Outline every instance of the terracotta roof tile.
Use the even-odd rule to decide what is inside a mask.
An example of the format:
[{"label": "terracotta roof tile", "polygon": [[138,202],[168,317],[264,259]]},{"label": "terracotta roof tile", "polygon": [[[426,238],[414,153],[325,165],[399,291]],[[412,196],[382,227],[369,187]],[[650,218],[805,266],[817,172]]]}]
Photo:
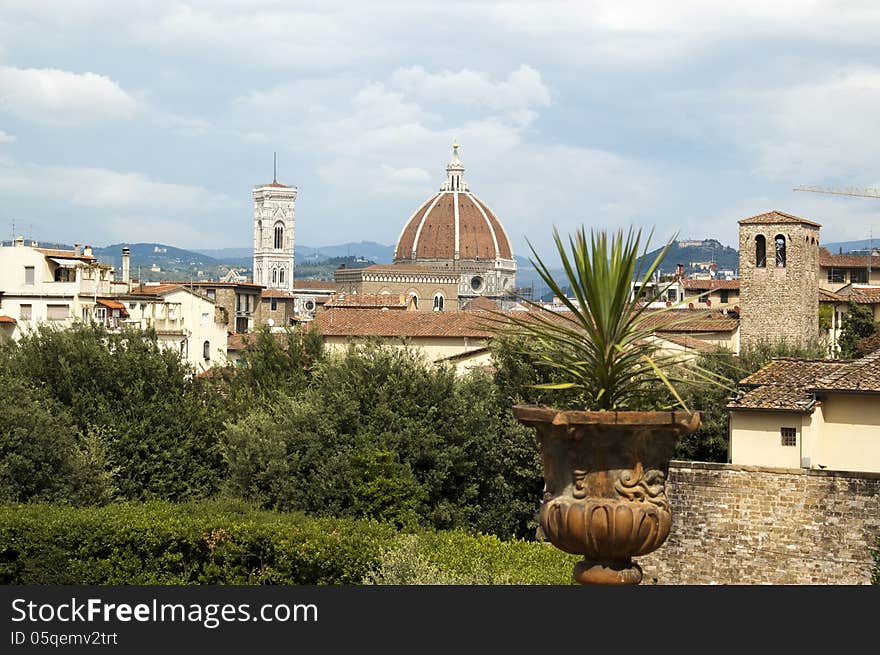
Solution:
[{"label": "terracotta roof tile", "polygon": [[496,311],[500,308],[498,302],[486,297],[481,296],[467,301],[463,306],[462,309],[468,311],[483,310]]},{"label": "terracotta roof tile", "polygon": [[734,280],[710,279],[706,280],[694,279],[684,279],[682,282],[684,288],[688,290],[718,290],[722,289],[733,290],[740,290],[740,282],[738,279]]},{"label": "terracotta roof tile", "polygon": [[96,258],[92,255],[85,255],[81,254],[77,255],[74,250],[60,250],[54,249],[34,248],[39,252],[47,256],[70,259],[78,259],[87,261],[91,261]]},{"label": "terracotta roof tile", "polygon": [[880,331],[873,334],[858,341],[856,346],[860,353],[867,355],[880,349]]},{"label": "terracotta roof tile", "polygon": [[815,402],[815,397],[811,390],[817,380],[846,366],[849,362],[838,360],[806,360],[781,358],[774,360],[755,373],[741,380],[740,384],[750,388],[742,392],[727,405],[727,409],[811,412]]},{"label": "terracotta roof tile", "polygon": [[659,332],[731,332],[737,329],[739,323],[739,319],[729,314],[725,314],[719,311],[676,309],[663,311],[659,310],[655,311],[649,310],[647,318],[647,325],[652,327]]},{"label": "terracotta roof tile", "polygon": [[8,316],[2,315],[0,315],[0,323],[16,324],[17,323],[16,319],[13,318]]},{"label": "terracotta roof tile", "polygon": [[863,287],[852,286],[838,291],[836,295],[840,296],[844,301],[851,300],[858,304],[876,304],[880,303],[880,287]]},{"label": "terracotta roof tile", "polygon": [[845,297],[833,292],[819,288],[819,302],[843,302],[847,300]]},{"label": "terracotta roof tile", "polygon": [[829,372],[824,376],[817,380],[813,388],[819,392],[833,392],[880,393],[880,350],[859,359],[848,362],[840,368]]},{"label": "terracotta roof tile", "polygon": [[164,283],[156,285],[143,285],[132,288],[132,293],[143,295],[163,295],[167,293],[183,287],[183,285],[179,283]]},{"label": "terracotta roof tile", "polygon": [[103,298],[97,298],[96,300],[97,304],[101,305],[110,309],[115,309],[120,311],[123,317],[128,317],[129,315],[126,305],[116,300]]},{"label": "terracotta roof tile", "polygon": [[880,268],[880,256],[871,255],[870,260],[867,255],[841,254],[833,254],[827,248],[821,247],[819,253],[819,265],[825,267],[830,267],[867,268],[869,264],[874,268]]},{"label": "terracotta roof tile", "polygon": [[[408,220],[397,243],[394,257],[395,261],[429,259],[451,259],[457,254],[462,260],[492,260],[496,258],[512,259],[512,252],[509,241],[500,221],[490,209],[472,193],[465,191],[444,191],[429,197]],[[456,220],[456,202],[458,211]]]},{"label": "terracotta roof tile", "polygon": [[747,224],[804,224],[817,227],[822,226],[818,223],[776,210],[775,210],[737,221],[740,225]]},{"label": "terracotta roof tile", "polygon": [[380,309],[333,309],[318,313],[312,323],[324,336],[346,336],[363,337],[368,336],[391,337],[463,337],[486,338],[491,336],[484,321],[490,317],[487,312],[472,311],[468,312],[457,311],[441,312],[404,312]]}]

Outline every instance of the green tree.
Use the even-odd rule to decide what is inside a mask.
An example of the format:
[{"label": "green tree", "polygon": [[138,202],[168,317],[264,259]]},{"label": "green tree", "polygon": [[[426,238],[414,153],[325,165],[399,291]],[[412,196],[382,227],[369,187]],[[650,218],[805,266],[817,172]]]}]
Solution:
[{"label": "green tree", "polygon": [[344,351],[324,358],[316,365],[310,384],[296,395],[279,394],[274,400],[228,425],[221,439],[221,450],[229,471],[228,491],[267,506],[333,516],[359,516],[393,522],[400,526],[455,527],[491,532],[505,537],[529,535],[540,498],[542,480],[533,435],[513,421],[489,375],[477,373],[459,380],[451,368],[432,365],[416,350],[369,342],[351,345]]},{"label": "green tree", "polygon": [[73,460],[77,429],[67,411],[43,390],[33,388],[20,380],[4,376],[0,381],[0,404],[3,408],[0,418],[0,501],[5,502],[25,502],[35,500],[64,501],[70,489],[70,481],[74,468]]},{"label": "green tree", "polygon": [[305,389],[309,382],[312,372],[324,355],[323,341],[318,329],[295,329],[287,328],[282,332],[271,332],[267,326],[263,326],[252,334],[235,368],[234,375],[230,376],[231,395],[240,401],[249,402],[270,399],[277,393],[295,395]]},{"label": "green tree", "polygon": [[229,416],[222,397],[214,393],[209,381],[198,378],[177,353],[161,347],[154,334],[133,330],[111,333],[93,325],[79,325],[63,330],[44,325],[19,340],[0,347],[0,373],[42,390],[65,408],[80,433],[99,431],[105,453],[99,456],[93,449],[85,459],[105,457],[116,466],[113,478],[121,497],[127,499],[179,499],[209,495],[217,489],[222,473],[222,462],[218,451],[217,436]]},{"label": "green tree", "polygon": [[851,299],[848,304],[848,312],[845,316],[840,336],[838,342],[841,357],[847,359],[863,357],[863,353],[858,348],[858,342],[862,339],[870,336],[877,330],[874,322],[873,311],[870,306],[856,304]]}]

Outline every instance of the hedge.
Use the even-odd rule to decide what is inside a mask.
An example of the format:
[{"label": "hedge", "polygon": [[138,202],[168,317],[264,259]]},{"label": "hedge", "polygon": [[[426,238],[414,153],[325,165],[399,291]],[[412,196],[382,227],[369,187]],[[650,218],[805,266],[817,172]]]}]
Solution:
[{"label": "hedge", "polygon": [[296,513],[262,511],[237,501],[203,501],[180,504],[161,502],[115,504],[99,508],[78,508],[48,504],[0,505],[0,584],[170,585],[219,584],[424,584],[570,584],[574,558],[546,544],[521,541],[502,541],[493,536],[448,532],[399,533],[393,526],[363,520],[315,518]]}]

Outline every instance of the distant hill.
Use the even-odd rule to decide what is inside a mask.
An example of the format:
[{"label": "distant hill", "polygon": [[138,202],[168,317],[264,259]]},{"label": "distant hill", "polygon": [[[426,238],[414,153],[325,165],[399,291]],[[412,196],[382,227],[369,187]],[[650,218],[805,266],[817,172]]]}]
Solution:
[{"label": "distant hill", "polygon": [[[389,263],[393,260],[394,247],[370,241],[359,241],[318,247],[296,244],[295,249],[295,262],[316,262],[324,259],[354,257],[372,261],[376,263]],[[221,261],[240,260],[247,260],[252,261],[253,253],[252,248],[225,248],[223,249],[199,249],[194,251]]]},{"label": "distant hill", "polygon": [[[679,263],[684,266],[686,275],[701,272],[706,265],[715,264],[719,271],[727,270],[737,272],[739,267],[739,257],[738,250],[722,244],[714,239],[676,241],[670,248],[661,264],[661,273],[674,273]],[[648,264],[653,262],[662,249],[661,247],[647,253]]]}]

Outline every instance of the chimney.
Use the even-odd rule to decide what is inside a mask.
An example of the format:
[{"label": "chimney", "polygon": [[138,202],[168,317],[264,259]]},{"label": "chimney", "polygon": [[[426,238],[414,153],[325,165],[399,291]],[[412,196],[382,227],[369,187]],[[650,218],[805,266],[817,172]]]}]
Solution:
[{"label": "chimney", "polygon": [[676,265],[676,279],[680,280],[684,278],[684,265],[680,263]]},{"label": "chimney", "polygon": [[81,244],[75,242],[74,247],[74,255],[76,256],[80,256],[81,252],[80,247],[81,249]]},{"label": "chimney", "polygon": [[23,247],[24,245],[24,238],[20,236],[15,238],[13,243],[14,247]]},{"label": "chimney", "polygon": [[131,283],[130,274],[130,249],[127,245],[122,248],[122,281],[128,285],[130,290]]},{"label": "chimney", "polygon": [[86,245],[83,250],[83,255],[87,257],[91,257],[92,255],[92,248],[90,245]]}]

